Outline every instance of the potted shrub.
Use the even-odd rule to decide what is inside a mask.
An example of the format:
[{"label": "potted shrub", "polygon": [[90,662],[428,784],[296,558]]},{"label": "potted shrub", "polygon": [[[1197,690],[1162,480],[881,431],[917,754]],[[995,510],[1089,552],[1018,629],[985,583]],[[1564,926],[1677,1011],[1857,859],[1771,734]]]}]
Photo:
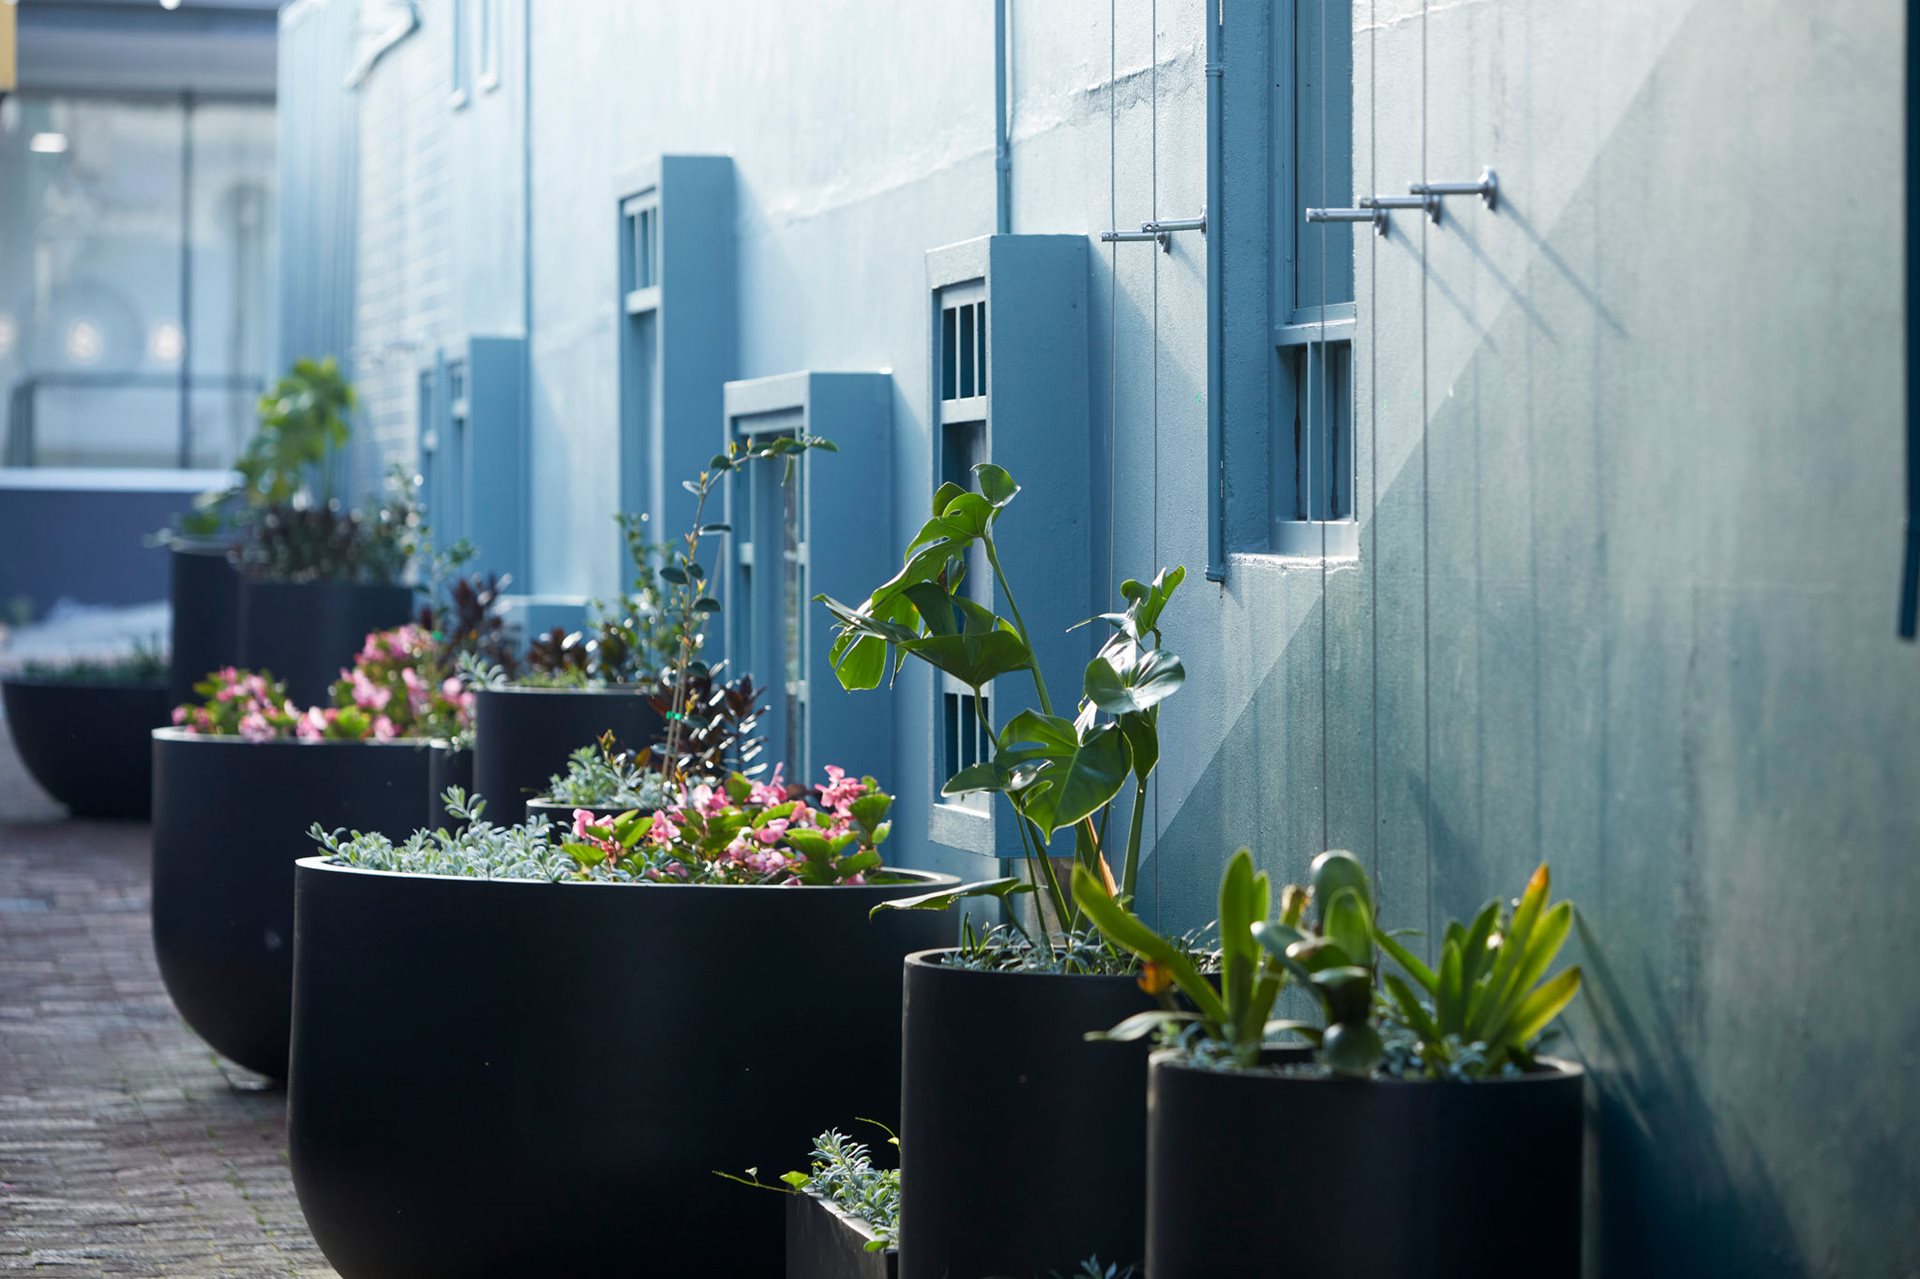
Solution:
[{"label": "potted shrub", "polygon": [[403,579],[421,533],[411,480],[396,470],[385,503],[372,511],[349,510],[332,495],[332,458],[347,441],[355,394],[333,358],[301,359],[258,401],[258,429],[235,464],[235,484],[200,496],[191,513],[160,538],[170,547],[173,673],[171,695],[176,704],[187,700],[193,686],[214,670],[232,666],[272,669],[281,674],[294,698],[302,704],[319,702],[364,633],[404,623],[411,612],[411,591]]},{"label": "potted shrub", "polygon": [[663,615],[664,590],[653,560],[662,549],[644,541],[644,518],[622,517],[634,573],[628,592],[616,602],[595,601],[586,630],[570,633],[556,629],[531,641],[517,669],[509,662],[474,668],[469,675],[477,696],[473,783],[499,821],[510,825],[525,818],[528,801],[539,796],[552,777],[566,770],[575,751],[608,735],[629,752],[657,742],[666,720],[656,704],[657,685],[678,648]]},{"label": "potted shrub", "polygon": [[167,660],[152,649],[140,648],[122,659],[51,664],[32,663],[0,680],[8,731],[28,773],[52,797],[77,817],[146,819],[151,807],[150,731],[168,723]]},{"label": "potted shrub", "polygon": [[[723,1172],[718,1175],[742,1184],[786,1194],[785,1279],[898,1279],[899,1169],[876,1165],[868,1146],[831,1128],[815,1137],[808,1172],[788,1171],[774,1184],[760,1181],[757,1169],[749,1168],[744,1176]],[[867,1121],[887,1132],[890,1144],[899,1145],[892,1131],[876,1121]]]},{"label": "potted shrub", "polygon": [[[1579,969],[1547,974],[1573,923],[1571,903],[1549,904],[1549,871],[1541,865],[1516,902],[1489,901],[1470,922],[1448,924],[1432,968],[1374,922],[1372,893],[1363,867],[1350,853],[1329,851],[1313,863],[1310,889],[1286,888],[1274,916],[1268,879],[1241,849],[1223,875],[1219,911],[1221,973],[1217,990],[1177,946],[1145,925],[1081,867],[1074,871],[1074,897],[1109,939],[1141,956],[1165,1007],[1117,1025],[1111,1037],[1135,1041],[1158,1029],[1164,1045],[1151,1067],[1146,1272],[1158,1279],[1323,1272],[1464,1279],[1485,1274],[1489,1257],[1523,1258],[1527,1275],[1556,1279],[1580,1274],[1583,1074],[1579,1066],[1540,1055],[1538,1038],[1579,990]],[[1320,1017],[1306,1022],[1268,1020],[1276,999],[1290,980],[1308,991]],[[1384,954],[1402,973],[1380,973]]]},{"label": "potted shrub", "polygon": [[406,834],[425,819],[431,738],[456,729],[468,713],[471,695],[452,679],[430,637],[412,626],[367,637],[359,664],[337,683],[330,706],[300,709],[268,674],[226,669],[200,683],[201,704],[176,708],[174,726],[152,732],[153,857],[152,918],[156,957],[169,995],[189,1025],[217,1051],[257,1074],[285,1076],[291,999],[293,863],[307,846],[306,831],[315,820],[362,830]]},{"label": "potted shrub", "polygon": [[[711,1168],[769,1166],[810,1136],[804,1115],[815,1108],[893,1107],[898,1084],[900,959],[943,933],[938,917],[900,913],[867,923],[875,905],[956,881],[882,867],[890,798],[869,780],[842,776],[805,794],[734,776],[685,788],[671,807],[601,823],[492,825],[482,802],[454,793],[449,806],[466,828],[418,832],[407,841],[315,831],[326,854],[299,862],[289,1140],[294,1183],[315,1239],[347,1279],[514,1274],[777,1274],[783,1245],[779,1205],[742,1205]],[[613,1195],[622,1211],[581,1213],[582,1196]]]},{"label": "potted shrub", "polygon": [[[1075,714],[1057,715],[995,545],[995,522],[1020,489],[1002,467],[976,466],[977,492],[946,484],[935,494],[931,518],[908,546],[903,569],[855,608],[821,597],[841,626],[831,655],[843,686],[871,689],[910,656],[981,692],[993,680],[1031,679],[1038,705],[996,726],[994,755],[947,780],[943,793],[996,792],[1015,810],[1027,875],[993,880],[894,905],[939,910],[966,896],[997,896],[1014,907],[1006,924],[969,936],[965,945],[908,958],[902,1091],[902,1274],[913,1279],[951,1275],[1030,1275],[1069,1270],[1090,1252],[1130,1265],[1143,1254],[1146,1049],[1105,1052],[1083,1036],[1153,1004],[1139,987],[1135,956],[1090,931],[1055,866],[1051,843],[1067,831],[1073,864],[1109,881],[1109,839],[1123,848],[1117,889],[1130,899],[1138,873],[1146,791],[1158,758],[1157,707],[1185,679],[1180,660],[1161,646],[1160,617],[1185,574],[1177,568],[1122,587],[1126,608],[1098,619],[1111,633],[1085,669]],[[969,557],[978,551],[992,568],[1006,618],[959,593]],[[981,1139],[982,1116],[1020,1139],[1017,1153]],[[1021,897],[1038,903],[1023,921]]]},{"label": "potted shrub", "polygon": [[665,773],[646,766],[646,753],[618,749],[610,732],[601,739],[574,752],[564,773],[553,776],[542,794],[527,804],[527,817],[571,825],[576,814],[584,812],[595,822],[608,821],[628,811],[646,816],[673,803],[675,792]]}]

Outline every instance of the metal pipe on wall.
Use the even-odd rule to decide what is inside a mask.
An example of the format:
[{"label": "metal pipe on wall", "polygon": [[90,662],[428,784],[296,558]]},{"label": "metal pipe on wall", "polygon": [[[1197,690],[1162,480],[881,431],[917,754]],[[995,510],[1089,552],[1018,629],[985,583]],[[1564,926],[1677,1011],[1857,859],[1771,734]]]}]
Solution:
[{"label": "metal pipe on wall", "polygon": [[1009,69],[1010,55],[1007,28],[1008,0],[994,0],[995,73],[995,99],[996,233],[1003,234],[1011,233],[1011,150],[1008,123]]},{"label": "metal pipe on wall", "polygon": [[1211,486],[1207,508],[1207,580],[1223,582],[1227,574],[1224,544],[1225,487],[1224,482],[1224,304],[1222,286],[1224,255],[1224,219],[1222,137],[1224,0],[1210,0],[1205,44],[1207,187],[1206,212],[1210,222],[1206,230],[1207,347],[1207,482]]}]

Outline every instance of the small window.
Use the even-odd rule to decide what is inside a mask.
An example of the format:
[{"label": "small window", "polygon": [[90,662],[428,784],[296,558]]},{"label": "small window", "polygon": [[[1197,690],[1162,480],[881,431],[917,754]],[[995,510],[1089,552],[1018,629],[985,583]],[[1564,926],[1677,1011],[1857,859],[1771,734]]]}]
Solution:
[{"label": "small window", "polygon": [[654,303],[644,292],[658,287],[660,280],[660,211],[658,202],[650,191],[629,199],[623,206],[623,231],[622,260],[623,290],[628,296],[628,308],[630,312],[651,307]]},{"label": "small window", "polygon": [[1270,421],[1269,550],[1280,554],[1349,556],[1358,549],[1355,521],[1352,357],[1355,308],[1352,223],[1306,223],[1303,210],[1311,206],[1349,206],[1353,200],[1352,117],[1352,0],[1282,0],[1275,23],[1274,280],[1274,394]]},{"label": "small window", "polygon": [[941,398],[945,401],[983,396],[987,393],[986,306],[983,300],[942,307]]},{"label": "small window", "polygon": [[446,438],[440,441],[444,473],[448,482],[442,494],[442,509],[433,514],[439,526],[439,531],[448,544],[468,537],[472,531],[468,523],[467,498],[471,480],[469,472],[469,380],[466,360],[449,361],[446,367],[447,389]]},{"label": "small window", "polygon": [[500,76],[500,51],[501,31],[500,0],[478,0],[479,83],[482,90],[489,91],[498,87]]},{"label": "small window", "polygon": [[[956,393],[944,396],[941,430],[940,480],[971,489],[974,485],[973,466],[989,461],[984,406],[974,418],[965,414],[968,401],[983,406],[984,363],[961,358],[957,365],[943,356],[943,362],[955,375]],[[971,687],[944,673],[940,675],[941,779],[992,756],[991,684],[982,690],[977,700]],[[943,308],[943,319],[953,342],[943,341],[943,350],[962,355],[983,349],[985,300]],[[971,552],[961,593],[973,601],[992,606],[991,574],[982,548],[976,546]],[[985,814],[991,812],[991,792],[980,792],[943,800],[947,805]],[[977,390],[971,378],[981,378]]]},{"label": "small window", "polygon": [[471,0],[452,0],[450,29],[451,47],[451,80],[450,97],[451,105],[457,109],[464,106],[468,101],[471,83],[471,69],[469,61],[469,22],[468,7]]}]

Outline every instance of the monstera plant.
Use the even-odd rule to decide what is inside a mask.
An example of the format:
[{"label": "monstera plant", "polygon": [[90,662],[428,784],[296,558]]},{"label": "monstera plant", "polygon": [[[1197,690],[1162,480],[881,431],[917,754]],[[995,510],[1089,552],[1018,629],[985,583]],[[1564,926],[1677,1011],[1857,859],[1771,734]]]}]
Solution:
[{"label": "monstera plant", "polygon": [[[856,607],[819,595],[840,626],[830,657],[842,686],[850,690],[872,689],[893,678],[911,656],[970,687],[976,709],[989,705],[982,692],[993,680],[1030,678],[1038,707],[1019,711],[1004,724],[982,723],[994,743],[991,757],[961,769],[945,781],[943,796],[988,792],[1004,796],[1016,814],[1028,876],[983,881],[898,907],[943,907],[964,896],[999,896],[1043,890],[1053,921],[1070,934],[1083,920],[1071,892],[1054,868],[1048,849],[1061,832],[1072,831],[1075,863],[1129,900],[1136,888],[1148,783],[1159,759],[1158,705],[1181,687],[1185,673],[1179,658],[1163,647],[1160,622],[1168,602],[1184,578],[1184,568],[1163,569],[1149,584],[1128,579],[1120,589],[1125,608],[1088,620],[1111,631],[1085,670],[1080,695],[1069,714],[1057,709],[1000,558],[995,525],[1022,490],[999,465],[974,466],[975,492],[947,482],[934,494],[931,515],[906,549],[903,567]],[[1009,614],[1004,617],[962,592],[968,566],[977,549]],[[1118,883],[1108,856],[1116,800],[1132,789]],[[1054,945],[1046,926],[1027,930],[1014,920],[1034,947]]]}]

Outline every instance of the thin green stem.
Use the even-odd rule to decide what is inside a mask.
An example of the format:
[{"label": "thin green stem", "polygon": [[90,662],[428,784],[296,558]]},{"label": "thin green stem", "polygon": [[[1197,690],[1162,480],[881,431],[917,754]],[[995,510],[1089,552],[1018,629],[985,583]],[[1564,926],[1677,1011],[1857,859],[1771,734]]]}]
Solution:
[{"label": "thin green stem", "polygon": [[1143,828],[1143,822],[1148,786],[1147,779],[1140,779],[1137,784],[1130,819],[1122,883],[1123,898],[1131,905],[1136,893],[1139,859]]},{"label": "thin green stem", "polygon": [[[982,536],[982,542],[990,565],[1011,613],[1014,625],[1029,654],[1033,652],[1031,639],[997,555],[995,544],[990,534]],[[1030,668],[1035,684],[1042,712],[1050,716],[1053,712],[1050,699],[1037,656]]]}]

